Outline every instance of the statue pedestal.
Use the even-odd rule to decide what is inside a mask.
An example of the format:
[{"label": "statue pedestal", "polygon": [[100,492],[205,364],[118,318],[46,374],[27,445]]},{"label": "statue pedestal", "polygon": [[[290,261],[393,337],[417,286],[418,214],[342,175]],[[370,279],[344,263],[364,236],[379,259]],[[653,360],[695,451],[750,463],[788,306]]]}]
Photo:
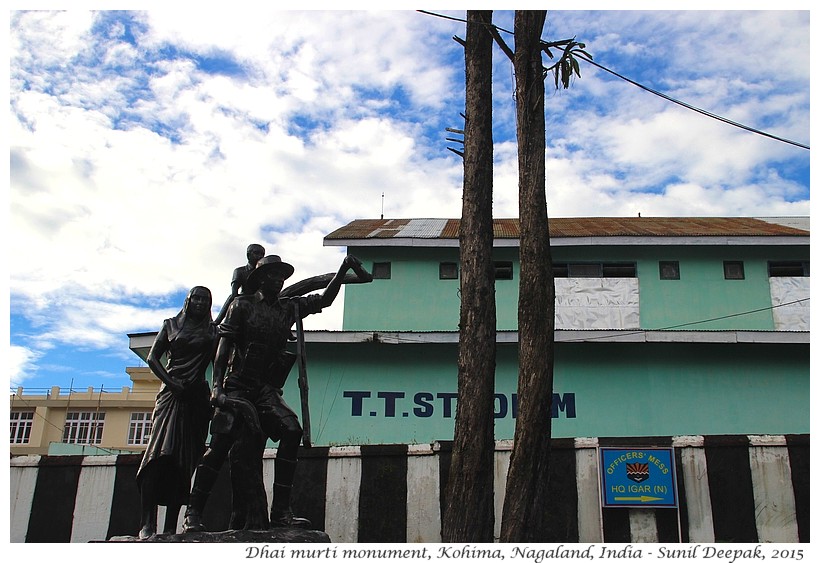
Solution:
[{"label": "statue pedestal", "polygon": [[157,534],[146,539],[142,540],[134,536],[115,536],[106,541],[109,542],[169,543],[307,543],[330,543],[331,541],[328,535],[322,531],[297,528],[273,528],[268,530],[230,530],[218,532],[197,532],[178,534]]}]

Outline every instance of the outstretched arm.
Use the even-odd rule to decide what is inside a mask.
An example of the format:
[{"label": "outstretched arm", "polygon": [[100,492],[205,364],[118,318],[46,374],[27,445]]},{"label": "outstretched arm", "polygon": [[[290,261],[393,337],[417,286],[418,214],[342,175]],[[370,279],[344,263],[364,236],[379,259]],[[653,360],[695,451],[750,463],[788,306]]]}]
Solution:
[{"label": "outstretched arm", "polygon": [[355,256],[347,255],[340,266],[340,268],[328,284],[325,290],[322,294],[322,308],[330,306],[337,296],[347,272],[352,270],[360,279],[368,281],[372,280],[372,276],[363,267],[361,263]]},{"label": "outstretched arm", "polygon": [[217,325],[223,321],[228,313],[228,307],[230,307],[231,303],[242,288],[242,281],[243,279],[240,273],[243,269],[241,266],[233,271],[233,278],[231,281],[231,293],[228,297],[214,320],[214,324]]},{"label": "outstretched arm", "polygon": [[231,293],[224,303],[217,317],[212,324],[219,325],[226,316],[228,308],[235,297],[239,295],[242,284],[241,280],[237,278],[236,271],[231,284]]},{"label": "outstretched arm", "polygon": [[236,295],[232,293],[226,300],[221,309],[217,317],[213,322],[213,324],[218,325],[221,323],[225,316],[228,308]]}]

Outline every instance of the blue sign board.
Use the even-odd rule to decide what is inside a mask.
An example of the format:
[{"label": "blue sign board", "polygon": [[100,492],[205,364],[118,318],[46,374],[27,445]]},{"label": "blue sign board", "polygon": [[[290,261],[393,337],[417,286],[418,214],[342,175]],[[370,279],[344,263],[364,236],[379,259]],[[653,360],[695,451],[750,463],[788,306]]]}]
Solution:
[{"label": "blue sign board", "polygon": [[603,507],[618,507],[673,508],[677,507],[677,492],[673,448],[599,448]]}]

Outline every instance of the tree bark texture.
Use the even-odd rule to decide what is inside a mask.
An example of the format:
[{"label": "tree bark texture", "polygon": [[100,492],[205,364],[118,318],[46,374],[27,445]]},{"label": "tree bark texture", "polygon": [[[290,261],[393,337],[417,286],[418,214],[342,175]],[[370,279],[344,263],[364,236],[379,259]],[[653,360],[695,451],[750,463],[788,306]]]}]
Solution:
[{"label": "tree bark texture", "polygon": [[546,542],[547,482],[551,435],[551,404],[553,385],[555,289],[552,272],[545,187],[545,131],[543,71],[540,46],[540,37],[546,17],[546,11],[516,11],[514,24],[515,46],[514,66],[516,85],[520,231],[520,271],[518,316],[519,350],[518,410],[502,519],[501,542]]},{"label": "tree bark texture", "polygon": [[453,448],[447,488],[442,534],[445,543],[492,542],[494,533],[493,461],[494,457],[494,382],[496,358],[496,313],[493,259],[492,184],[493,145],[492,128],[492,38],[486,27],[492,20],[492,11],[468,11],[465,53],[466,81],[466,111],[464,159],[463,204],[460,233],[461,293],[458,363],[458,395]]}]

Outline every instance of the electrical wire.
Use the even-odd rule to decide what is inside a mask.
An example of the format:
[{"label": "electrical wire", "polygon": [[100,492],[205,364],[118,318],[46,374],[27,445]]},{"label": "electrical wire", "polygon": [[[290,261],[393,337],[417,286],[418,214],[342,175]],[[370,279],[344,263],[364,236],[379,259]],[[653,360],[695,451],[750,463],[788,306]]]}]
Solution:
[{"label": "electrical wire", "polygon": [[596,67],[646,91],[669,101],[696,112],[719,121],[769,138],[796,146],[805,149],[810,150],[809,146],[801,143],[780,137],[739,123],[673,98],[667,95],[643,85],[622,75],[591,60],[583,58],[583,60]]},{"label": "electrical wire", "polygon": [[[810,146],[802,143],[777,136],[731,120],[676,99],[663,93],[643,85],[608,68],[585,57],[579,57],[580,59],[633,85],[673,103],[729,125],[775,140],[789,144],[803,149],[810,150]],[[416,10],[423,14],[450,20],[462,22],[466,22],[468,20],[422,10]],[[491,26],[497,30],[514,36],[514,32],[493,25]],[[547,42],[542,41],[542,44]]]},{"label": "electrical wire", "polygon": [[[773,310],[777,308],[809,301],[809,297],[796,300],[767,307],[731,314],[695,321],[677,324],[659,328],[620,332],[614,335],[605,335],[598,337],[590,337],[582,339],[568,340],[562,340],[562,342],[585,342],[593,340],[617,338],[650,332],[657,332],[675,330],[683,327],[706,323]],[[737,329],[726,329],[729,330],[739,330]]]},{"label": "electrical wire", "polygon": [[[49,426],[59,431],[62,435],[65,431],[65,427],[61,427],[50,421],[40,413],[38,413],[36,407],[34,410],[34,414],[37,418],[41,419],[46,426]],[[24,406],[31,408],[32,404],[27,400],[25,396],[17,395],[12,389],[11,401],[12,399],[12,407],[15,407],[14,402],[18,401],[23,403]],[[95,448],[100,451],[113,455],[115,454],[115,451],[100,445],[92,444],[74,444],[81,446],[90,446]],[[70,401],[72,390],[70,390],[68,400]],[[68,413],[68,402],[66,408],[66,413]],[[24,445],[22,444],[11,444],[12,446],[17,445]],[[96,420],[91,426],[97,424]],[[100,394],[102,394],[102,389],[100,389]]]},{"label": "electrical wire", "polygon": [[[782,307],[802,303],[810,300],[810,298],[803,298],[792,301],[757,309],[708,318],[699,320],[676,324],[658,328],[620,331],[620,329],[611,329],[619,332],[616,333],[598,336],[591,336],[578,339],[562,340],[559,342],[586,342],[594,340],[600,340],[616,338],[653,332],[669,331],[685,327],[738,317],[772,310]],[[417,339],[405,338],[397,335],[395,338],[391,338],[389,342],[402,343],[422,343]],[[360,331],[363,332],[393,332],[391,331]],[[742,330],[740,329],[723,329],[726,330]],[[607,330],[605,329],[593,329],[596,330]],[[448,332],[459,332],[457,331],[446,331]],[[574,330],[572,329],[562,329],[565,330]]]},{"label": "electrical wire", "polygon": [[[595,340],[603,340],[653,332],[657,332],[673,330],[688,326],[706,323],[773,310],[782,307],[807,302],[811,298],[801,298],[793,301],[756,309],[694,321],[676,324],[654,329],[633,330],[598,336],[587,337],[580,339],[562,340],[561,343],[568,343],[587,342]],[[62,432],[65,431],[38,413],[35,408],[35,415],[42,419],[44,423]],[[13,393],[11,402],[20,401],[26,405],[31,406],[24,397]],[[393,342],[419,343],[418,340],[399,337],[394,338]],[[99,450],[113,454],[114,452],[104,447],[96,445]],[[320,435],[328,421],[323,422],[320,418]],[[341,377],[337,389],[337,396],[341,383]],[[335,401],[335,395],[331,407],[331,410]],[[101,388],[100,395],[103,392]]]}]

